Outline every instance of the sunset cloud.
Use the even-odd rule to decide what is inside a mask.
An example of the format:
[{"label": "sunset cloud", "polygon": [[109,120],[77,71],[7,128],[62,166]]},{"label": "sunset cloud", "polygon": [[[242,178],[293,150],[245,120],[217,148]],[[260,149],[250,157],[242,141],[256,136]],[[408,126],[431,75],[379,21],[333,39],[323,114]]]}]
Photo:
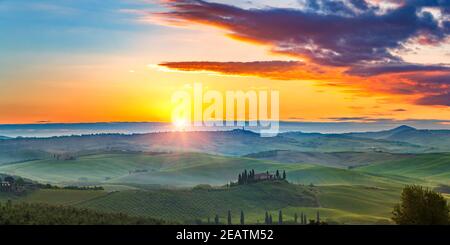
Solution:
[{"label": "sunset cloud", "polygon": [[335,79],[337,73],[332,71],[336,69],[328,69],[325,67],[320,66],[297,61],[265,61],[243,62],[194,62],[169,62],[158,64],[161,66],[176,70],[185,71],[210,71],[230,75],[235,75],[254,76],[279,80],[318,80]]},{"label": "sunset cloud", "polygon": [[317,1],[307,0],[299,1],[301,7],[293,9],[268,7],[260,9],[253,8],[245,9],[230,5],[197,0],[165,0],[168,11],[156,15],[170,23],[195,23],[208,25],[224,29],[229,37],[239,40],[268,45],[272,52],[288,55],[301,61],[227,62],[167,62],[159,65],[172,69],[186,71],[211,71],[231,75],[248,75],[280,80],[316,80],[325,85],[329,85],[356,88],[355,92],[373,94],[387,94],[414,97],[412,102],[416,104],[450,106],[450,64],[425,64],[405,62],[395,51],[404,50],[407,43],[414,43],[418,45],[441,45],[449,42],[450,30],[450,19],[449,15],[450,1],[444,0],[421,1],[415,0],[390,1],[395,6],[386,9],[381,1],[348,0],[336,1]]},{"label": "sunset cloud", "polygon": [[437,19],[428,11],[418,11],[423,7],[438,7],[443,15],[448,7],[448,1],[403,1],[404,5],[380,15],[378,6],[369,5],[364,1],[306,1],[306,7],[302,9],[272,8],[256,9],[244,9],[229,5],[196,0],[167,0],[166,3],[171,10],[158,14],[167,20],[200,23],[220,27],[229,31],[229,35],[237,38],[271,45],[274,52],[283,53],[305,58],[322,65],[345,66],[363,62],[402,62],[401,58],[391,53],[391,49],[400,49],[405,42],[418,36],[436,43],[444,42],[450,33],[450,20],[445,18]]}]

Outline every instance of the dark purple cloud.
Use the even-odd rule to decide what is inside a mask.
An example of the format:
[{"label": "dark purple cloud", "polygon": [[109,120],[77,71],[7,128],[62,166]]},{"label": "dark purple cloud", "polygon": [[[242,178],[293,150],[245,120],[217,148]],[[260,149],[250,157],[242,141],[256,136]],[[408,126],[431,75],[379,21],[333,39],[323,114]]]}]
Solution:
[{"label": "dark purple cloud", "polygon": [[435,95],[431,95],[425,96],[417,100],[417,104],[424,105],[437,105],[450,106],[450,92],[445,92],[447,93],[443,93]]},{"label": "dark purple cloud", "polygon": [[[305,62],[287,62],[281,61],[253,62],[168,62],[160,65],[179,70],[207,70],[230,74],[254,75],[274,79],[285,79],[294,80],[311,79],[341,86],[353,86],[371,92],[411,95],[421,97],[415,103],[425,105],[442,105],[449,106],[450,82],[450,64],[426,65],[408,63],[391,51],[405,49],[405,43],[417,42],[423,45],[437,45],[448,42],[450,35],[450,0],[394,0],[390,1],[340,0],[299,0],[303,7],[299,9],[275,8],[269,7],[261,9],[245,9],[230,5],[199,0],[164,0],[169,11],[157,14],[172,23],[186,24],[190,22],[199,23],[222,28],[228,31],[229,36],[242,40],[250,41],[269,45],[273,52],[282,53],[304,58]],[[392,2],[398,6],[386,11],[374,2]],[[427,11],[429,7],[440,11],[440,18]]]},{"label": "dark purple cloud", "polygon": [[327,119],[335,121],[363,121],[371,119],[368,117],[328,117],[330,118],[325,118],[323,119]]},{"label": "dark purple cloud", "polygon": [[413,64],[401,62],[401,63],[374,64],[370,65],[355,65],[345,72],[350,75],[367,76],[372,76],[391,73],[417,72],[426,71],[450,71],[450,67],[443,65],[429,65]]},{"label": "dark purple cloud", "polygon": [[166,2],[171,10],[161,15],[172,20],[197,22],[227,28],[233,36],[244,39],[271,44],[275,52],[285,53],[305,57],[319,64],[338,66],[348,66],[356,63],[379,62],[400,62],[401,58],[390,53],[388,50],[402,48],[403,43],[419,35],[423,38],[431,40],[435,43],[443,42],[450,33],[450,26],[445,23],[440,25],[430,12],[419,12],[421,7],[430,6],[441,8],[445,10],[448,6],[448,1],[407,1],[399,7],[382,14],[377,11],[377,7],[370,6],[364,1],[306,1],[306,9],[267,8],[263,9],[243,9],[231,5],[207,2],[200,0],[168,0]]}]

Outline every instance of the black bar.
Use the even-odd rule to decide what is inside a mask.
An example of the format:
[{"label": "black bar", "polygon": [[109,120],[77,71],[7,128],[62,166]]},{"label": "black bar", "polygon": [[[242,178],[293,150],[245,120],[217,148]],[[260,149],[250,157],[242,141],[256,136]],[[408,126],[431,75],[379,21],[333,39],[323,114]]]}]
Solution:
[{"label": "black bar", "polygon": [[[308,242],[322,242],[363,244],[376,242],[382,244],[397,242],[401,244],[408,242],[427,242],[435,241],[450,242],[450,226],[334,226],[330,225],[318,226],[274,226],[260,225],[258,226],[4,226],[0,227],[0,232],[2,236],[14,237],[14,241],[40,242],[60,244],[70,241],[79,243],[106,242],[122,243],[139,242],[145,244],[171,242],[203,244],[224,243],[242,241],[253,243],[262,243],[295,242],[295,244],[304,244]],[[199,236],[194,239],[187,239],[189,232],[210,232],[207,240]],[[177,239],[180,233],[184,235],[183,239]],[[250,229],[254,235],[250,238]],[[269,239],[270,229],[273,233]],[[240,236],[236,235],[238,231]]]}]

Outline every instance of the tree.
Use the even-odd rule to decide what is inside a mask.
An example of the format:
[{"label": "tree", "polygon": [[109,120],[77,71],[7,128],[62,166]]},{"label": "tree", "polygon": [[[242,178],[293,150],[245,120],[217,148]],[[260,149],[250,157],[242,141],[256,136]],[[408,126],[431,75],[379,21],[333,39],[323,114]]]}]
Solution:
[{"label": "tree", "polygon": [[283,177],[282,177],[284,181],[286,178],[286,173],[284,169],[283,171]]},{"label": "tree", "polygon": [[18,186],[24,186],[25,184],[25,182],[23,178],[19,177],[18,179],[17,177],[16,184]]},{"label": "tree", "polygon": [[269,224],[272,224],[272,216],[273,215],[269,214]]},{"label": "tree", "polygon": [[228,220],[228,225],[231,225],[232,223],[231,216],[231,212],[232,211],[228,210],[228,218],[227,222]]},{"label": "tree", "polygon": [[265,213],[265,224],[268,225],[269,223],[269,215],[267,211]]},{"label": "tree", "polygon": [[282,211],[280,210],[279,209],[279,214],[278,219],[279,217],[278,224],[280,225],[284,224],[283,223]]},{"label": "tree", "polygon": [[294,215],[294,223],[297,224],[298,220],[298,216],[296,212]]},{"label": "tree", "polygon": [[8,176],[4,178],[4,181],[10,183],[14,183],[15,181],[13,177],[9,176]]},{"label": "tree", "polygon": [[244,184],[248,183],[248,174],[246,169],[245,168],[243,176],[243,180]]},{"label": "tree", "polygon": [[400,203],[395,205],[392,218],[397,224],[406,225],[445,225],[450,224],[449,206],[448,205],[445,198],[439,193],[416,185],[406,186],[402,191]]},{"label": "tree", "polygon": [[275,175],[276,179],[280,179],[280,174],[278,168],[276,171],[276,177]]},{"label": "tree", "polygon": [[214,220],[215,224],[218,225],[219,223],[219,217],[216,213]]},{"label": "tree", "polygon": [[255,178],[254,179],[255,174],[254,169],[253,169],[249,171],[248,178],[248,182],[250,183],[254,182]]},{"label": "tree", "polygon": [[243,210],[241,210],[240,223],[242,225],[244,225],[245,221],[244,218],[244,214]]},{"label": "tree", "polygon": [[238,184],[242,184],[242,177],[240,173],[238,176]]},{"label": "tree", "polygon": [[318,210],[316,214],[316,219],[319,224],[320,222],[320,214]]}]

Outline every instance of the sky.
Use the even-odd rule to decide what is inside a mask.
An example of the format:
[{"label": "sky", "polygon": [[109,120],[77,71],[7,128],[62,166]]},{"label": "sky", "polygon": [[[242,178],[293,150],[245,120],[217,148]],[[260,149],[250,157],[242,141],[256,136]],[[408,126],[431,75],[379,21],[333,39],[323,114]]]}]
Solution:
[{"label": "sky", "polygon": [[141,0],[0,0],[0,124],[64,122],[113,122],[170,121],[172,107],[171,98],[173,92],[195,82],[201,82],[205,88],[222,91],[231,90],[280,90],[280,115],[282,120],[337,122],[370,122],[387,120],[428,121],[447,127],[450,123],[450,0],[343,0],[329,1],[295,0],[259,1]]}]

